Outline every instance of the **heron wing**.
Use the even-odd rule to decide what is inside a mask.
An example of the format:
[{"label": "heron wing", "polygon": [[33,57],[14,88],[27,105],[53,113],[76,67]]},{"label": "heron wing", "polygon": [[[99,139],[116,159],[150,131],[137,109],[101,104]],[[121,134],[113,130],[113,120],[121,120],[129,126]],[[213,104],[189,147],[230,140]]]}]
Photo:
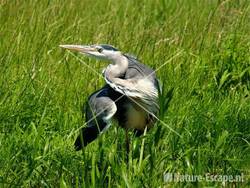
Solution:
[{"label": "heron wing", "polygon": [[77,138],[75,142],[76,151],[77,150],[79,150],[97,138],[98,136],[109,128],[111,124],[110,120],[115,114],[117,110],[116,104],[115,104],[114,100],[110,97],[111,93],[110,92],[111,88],[110,87],[106,85],[101,89],[92,94],[88,99],[88,101],[86,105],[85,113],[86,117],[86,122],[87,126],[83,128],[82,129],[80,134]]},{"label": "heron wing", "polygon": [[[94,118],[103,119],[104,121],[108,121],[112,118],[115,113],[117,109],[115,103],[110,95],[110,90],[111,88],[106,85],[104,87],[91,95],[88,99],[86,110],[86,115],[87,121]],[[89,123],[88,126],[91,126],[91,123]]]}]

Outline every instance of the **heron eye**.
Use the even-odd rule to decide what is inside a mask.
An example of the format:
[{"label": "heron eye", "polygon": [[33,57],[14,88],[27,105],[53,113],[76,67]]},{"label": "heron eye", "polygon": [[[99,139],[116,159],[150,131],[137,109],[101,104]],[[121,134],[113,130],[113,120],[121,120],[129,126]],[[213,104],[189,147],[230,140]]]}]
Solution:
[{"label": "heron eye", "polygon": [[98,48],[97,51],[100,53],[102,53],[103,49],[102,48]]}]

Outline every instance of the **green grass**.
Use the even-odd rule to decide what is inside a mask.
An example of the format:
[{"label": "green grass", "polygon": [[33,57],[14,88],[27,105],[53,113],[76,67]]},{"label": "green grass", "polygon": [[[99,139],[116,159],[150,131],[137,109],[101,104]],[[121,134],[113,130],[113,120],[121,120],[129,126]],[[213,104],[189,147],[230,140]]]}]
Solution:
[{"label": "green grass", "polygon": [[[111,0],[107,1],[75,0],[8,1],[2,0],[0,4],[0,150],[0,187],[154,187],[221,187],[223,182],[164,182],[163,173],[189,174],[204,176],[208,173],[218,175],[235,175],[244,174],[244,182],[232,183],[227,182],[225,186],[249,187],[250,157],[250,5],[249,0],[236,0],[218,1],[214,0],[194,1],[188,0],[174,1],[170,0],[140,1],[119,1]],[[84,125],[81,109],[88,96],[104,84],[104,80],[91,71],[75,57],[58,47],[59,44],[76,44],[106,43],[114,45],[123,51],[137,55],[144,63],[156,69],[167,61],[169,62],[156,72],[164,87],[165,94],[172,94],[172,100],[162,109],[161,118],[165,125],[159,122],[145,136],[132,139],[132,147],[128,166],[126,162],[124,134],[123,130],[114,125],[111,129],[81,152],[74,152],[73,145],[78,128]],[[92,60],[77,54],[77,56],[100,73],[107,63]],[[162,98],[161,103],[167,102],[168,98]],[[175,130],[178,134],[171,131],[168,126]],[[169,61],[177,52],[178,56]]]}]

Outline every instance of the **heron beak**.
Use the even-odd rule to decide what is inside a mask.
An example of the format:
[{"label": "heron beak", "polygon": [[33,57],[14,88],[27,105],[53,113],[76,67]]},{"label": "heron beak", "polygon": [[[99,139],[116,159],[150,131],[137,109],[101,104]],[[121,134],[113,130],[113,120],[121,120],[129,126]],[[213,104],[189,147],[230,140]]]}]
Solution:
[{"label": "heron beak", "polygon": [[92,52],[97,52],[96,48],[92,47],[92,46],[76,45],[59,45],[59,47],[64,48],[69,50],[83,53],[88,54],[90,54]]}]

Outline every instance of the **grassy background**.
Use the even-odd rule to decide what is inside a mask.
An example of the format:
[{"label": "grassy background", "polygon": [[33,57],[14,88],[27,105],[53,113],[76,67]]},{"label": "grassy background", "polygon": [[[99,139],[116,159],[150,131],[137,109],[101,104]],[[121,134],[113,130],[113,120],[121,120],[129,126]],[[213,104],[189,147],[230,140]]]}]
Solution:
[{"label": "grassy background", "polygon": [[[115,187],[165,187],[222,186],[222,182],[204,182],[164,183],[163,176],[166,172],[197,175],[216,174],[245,174],[243,183],[226,183],[227,186],[249,187],[248,176],[250,169],[250,15],[250,4],[248,0],[215,0],[193,1],[185,0],[125,1],[105,0],[101,1],[83,0],[62,1],[56,0],[44,0],[10,1],[0,0],[0,155],[0,186],[49,187]],[[81,110],[83,104],[89,95],[104,84],[104,80],[99,78],[71,54],[59,49],[58,44],[72,44],[87,44],[106,43],[114,45],[123,51],[137,55],[144,63],[154,68],[161,66],[179,52],[179,56],[171,60],[157,72],[166,92],[173,88],[173,97],[168,108],[162,109],[168,111],[161,117],[167,126],[159,123],[146,136],[139,138],[133,138],[132,149],[129,158],[129,165],[125,164],[124,131],[114,126],[105,134],[81,152],[74,152],[73,144],[78,128],[84,125]],[[77,55],[86,63],[100,72],[107,64]],[[167,125],[178,132],[180,136],[170,131]]]}]

